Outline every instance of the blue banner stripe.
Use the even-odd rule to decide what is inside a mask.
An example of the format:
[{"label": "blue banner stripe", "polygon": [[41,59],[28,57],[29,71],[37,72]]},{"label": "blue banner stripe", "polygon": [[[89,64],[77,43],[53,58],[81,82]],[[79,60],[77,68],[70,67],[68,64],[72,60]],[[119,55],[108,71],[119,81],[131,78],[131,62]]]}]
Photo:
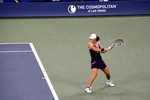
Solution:
[{"label": "blue banner stripe", "polygon": [[6,3],[0,4],[0,17],[50,17],[69,16],[93,16],[112,15],[149,15],[150,13],[150,1],[120,1],[115,2],[116,1],[112,2],[59,2],[55,3],[51,2],[40,2],[20,3]]}]

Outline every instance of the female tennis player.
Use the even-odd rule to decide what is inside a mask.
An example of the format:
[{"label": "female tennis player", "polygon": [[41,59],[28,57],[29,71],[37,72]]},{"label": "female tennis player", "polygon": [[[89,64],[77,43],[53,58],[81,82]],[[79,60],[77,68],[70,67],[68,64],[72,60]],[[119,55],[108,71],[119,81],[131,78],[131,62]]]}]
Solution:
[{"label": "female tennis player", "polygon": [[104,73],[105,74],[107,79],[106,84],[110,86],[114,86],[113,82],[112,81],[111,79],[110,81],[110,74],[109,70],[104,61],[103,61],[101,56],[100,53],[104,53],[113,48],[110,47],[106,48],[102,48],[102,47],[99,40],[101,39],[95,34],[91,34],[89,38],[91,40],[88,42],[88,46],[91,57],[91,65],[92,73],[89,80],[86,88],[85,89],[86,92],[88,93],[92,93],[91,88],[91,86],[96,77],[97,77],[98,73],[98,69],[101,69]]}]

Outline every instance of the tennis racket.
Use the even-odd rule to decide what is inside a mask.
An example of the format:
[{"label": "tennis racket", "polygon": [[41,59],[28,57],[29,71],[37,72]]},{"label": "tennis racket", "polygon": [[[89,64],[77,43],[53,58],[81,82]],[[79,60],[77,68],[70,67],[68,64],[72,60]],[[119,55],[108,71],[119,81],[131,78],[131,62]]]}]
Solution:
[{"label": "tennis racket", "polygon": [[113,41],[112,45],[109,47],[113,48],[117,46],[119,46],[123,44],[124,43],[123,39],[118,39],[114,41]]}]

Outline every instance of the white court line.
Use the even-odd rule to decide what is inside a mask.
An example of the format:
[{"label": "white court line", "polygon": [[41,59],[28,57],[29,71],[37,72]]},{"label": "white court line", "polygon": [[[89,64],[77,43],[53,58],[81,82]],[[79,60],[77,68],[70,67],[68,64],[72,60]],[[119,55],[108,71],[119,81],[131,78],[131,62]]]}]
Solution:
[{"label": "white court line", "polygon": [[[32,50],[7,50],[9,51],[6,50],[4,51],[0,51],[0,53],[19,53],[28,52],[32,52]],[[18,44],[16,45],[25,44],[30,44],[27,42],[19,42],[21,43],[17,42],[19,43],[0,43],[0,45],[9,45]]]},{"label": "white court line", "polygon": [[30,52],[34,52],[31,50],[18,50],[16,51],[0,51],[0,53],[17,53]]},{"label": "white court line", "polygon": [[29,42],[15,42],[17,43],[13,42],[15,43],[0,43],[0,45],[5,45],[18,44],[29,44]]},{"label": "white court line", "polygon": [[34,47],[32,43],[29,43],[30,46],[34,54],[39,65],[44,76],[51,91],[53,95],[55,100],[59,100],[59,99],[56,93],[50,80],[48,76],[42,63]]}]

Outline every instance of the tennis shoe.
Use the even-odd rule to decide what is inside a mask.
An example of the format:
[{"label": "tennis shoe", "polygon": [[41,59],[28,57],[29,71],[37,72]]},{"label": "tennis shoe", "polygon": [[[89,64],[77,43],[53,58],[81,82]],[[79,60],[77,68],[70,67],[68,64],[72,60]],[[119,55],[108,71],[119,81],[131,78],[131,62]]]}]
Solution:
[{"label": "tennis shoe", "polygon": [[106,84],[112,87],[114,87],[114,84],[112,80],[108,80],[107,79]]},{"label": "tennis shoe", "polygon": [[91,88],[92,87],[86,87],[85,90],[85,92],[90,93],[92,93]]}]

